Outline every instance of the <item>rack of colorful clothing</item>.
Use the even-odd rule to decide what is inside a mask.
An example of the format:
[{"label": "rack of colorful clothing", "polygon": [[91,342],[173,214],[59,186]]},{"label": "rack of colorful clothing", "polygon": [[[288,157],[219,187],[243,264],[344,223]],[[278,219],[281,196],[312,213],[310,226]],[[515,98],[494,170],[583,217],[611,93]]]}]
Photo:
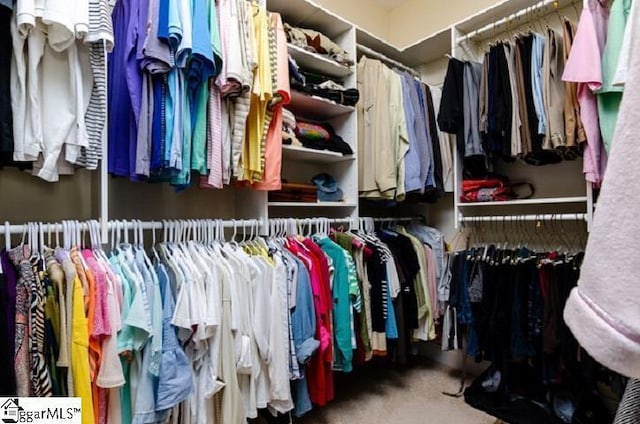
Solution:
[{"label": "rack of colorful clothing", "polygon": [[109,173],[135,180],[169,182],[178,188],[190,185],[193,171],[200,187],[219,188],[230,183],[232,178],[267,189],[273,185],[279,187],[280,178],[279,161],[272,157],[280,154],[282,105],[290,101],[287,41],[281,15],[267,12],[264,6],[244,0],[227,0],[220,2],[196,2],[193,8],[183,4],[184,10],[167,10],[156,0],[129,0],[116,3],[112,17],[118,42],[109,57],[109,117],[120,125],[109,126]]},{"label": "rack of colorful clothing", "polygon": [[[108,223],[109,239],[101,240],[98,222],[65,221],[59,224],[33,223],[17,226],[4,223],[5,250],[1,252],[0,297],[2,304],[2,351],[3,395],[82,397],[83,423],[101,422],[106,419],[123,422],[157,422],[172,417],[178,421],[236,423],[253,418],[263,409],[275,414],[303,414],[334,399],[333,372],[349,373],[357,364],[372,361],[403,361],[413,341],[433,339],[439,277],[443,270],[444,237],[437,231],[408,219],[383,219],[375,230],[374,219],[334,220],[318,218],[303,220],[271,220],[268,224],[255,220],[112,221]],[[145,249],[144,230],[151,231],[151,249]],[[268,226],[270,235],[257,235]],[[12,240],[10,235],[22,234],[21,240]]]},{"label": "rack of colorful clothing", "polygon": [[359,196],[368,199],[402,201],[413,198],[434,200],[442,196],[444,192],[453,190],[453,160],[450,141],[447,135],[439,131],[436,122],[442,89],[427,85],[401,64],[380,54],[371,54],[371,49],[357,45],[362,54],[358,64],[358,88],[361,99],[357,107],[361,125],[358,132],[359,176]]},{"label": "rack of colorful clothing", "polygon": [[571,290],[577,283],[583,258],[584,230],[581,223],[585,218],[584,214],[469,217],[463,221],[472,226],[458,234],[452,243],[466,238],[466,247],[451,253],[449,261],[452,278],[443,326],[443,349],[462,349],[465,334],[465,353],[479,362],[488,361],[490,366],[464,391],[465,402],[510,423],[592,423],[611,422],[613,418],[607,404],[602,387],[606,386],[619,396],[624,388],[624,379],[596,363],[578,344],[563,319],[564,306]]}]

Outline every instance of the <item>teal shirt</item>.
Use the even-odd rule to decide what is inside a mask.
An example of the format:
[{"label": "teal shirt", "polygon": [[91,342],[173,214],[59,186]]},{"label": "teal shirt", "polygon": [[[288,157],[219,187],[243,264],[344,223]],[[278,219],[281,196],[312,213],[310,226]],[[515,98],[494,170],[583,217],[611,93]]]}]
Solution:
[{"label": "teal shirt", "polygon": [[353,368],[352,364],[353,356],[352,337],[353,333],[352,316],[351,310],[352,306],[350,293],[352,286],[350,279],[349,268],[347,263],[344,249],[326,237],[320,237],[315,240],[326,255],[330,257],[333,262],[334,270],[332,282],[333,308],[334,340],[334,369],[346,372],[351,372]]},{"label": "teal shirt", "polygon": [[623,88],[612,84],[618,64],[620,51],[622,46],[626,24],[631,8],[632,0],[616,0],[613,4],[611,8],[606,42],[601,62],[602,76],[602,87],[597,93],[597,98],[600,127],[605,146],[608,152],[611,147],[621,101]]}]

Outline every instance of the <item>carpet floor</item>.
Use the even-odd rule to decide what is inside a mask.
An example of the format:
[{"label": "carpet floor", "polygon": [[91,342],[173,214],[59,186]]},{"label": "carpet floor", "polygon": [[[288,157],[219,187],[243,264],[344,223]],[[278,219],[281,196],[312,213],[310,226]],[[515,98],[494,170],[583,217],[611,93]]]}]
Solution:
[{"label": "carpet floor", "polygon": [[[455,393],[459,390],[460,380],[459,375],[438,365],[423,362],[418,365],[393,369],[374,366],[361,368],[348,375],[336,374],[335,389],[335,400],[323,408],[316,408],[306,416],[293,421],[297,424],[464,424],[494,424],[496,419],[472,408],[465,403],[462,397],[457,398],[444,395],[443,392]],[[265,423],[259,419],[256,423]]]}]

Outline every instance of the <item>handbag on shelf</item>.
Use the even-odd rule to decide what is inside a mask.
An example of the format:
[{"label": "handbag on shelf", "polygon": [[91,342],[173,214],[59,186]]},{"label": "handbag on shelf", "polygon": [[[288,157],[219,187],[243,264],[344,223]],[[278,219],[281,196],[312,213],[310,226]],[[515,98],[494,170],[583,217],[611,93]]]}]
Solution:
[{"label": "handbag on shelf", "polygon": [[[471,179],[463,180],[462,189],[461,202],[468,203],[483,202],[506,201],[517,199],[527,199],[532,197],[535,192],[534,186],[530,183],[524,182],[510,182],[505,176],[492,176],[484,179]],[[523,187],[528,188],[529,193],[523,195],[517,192]]]}]

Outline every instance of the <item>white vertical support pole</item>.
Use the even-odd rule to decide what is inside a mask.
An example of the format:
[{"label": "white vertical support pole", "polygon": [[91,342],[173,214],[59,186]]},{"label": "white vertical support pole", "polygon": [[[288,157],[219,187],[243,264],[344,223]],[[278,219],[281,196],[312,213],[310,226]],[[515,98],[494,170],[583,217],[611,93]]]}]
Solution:
[{"label": "white vertical support pole", "polygon": [[[350,201],[355,202],[356,207],[351,210],[350,218],[359,218],[359,192],[358,169],[359,158],[358,143],[358,111],[354,111],[345,117],[345,122],[342,136],[350,142],[352,150],[355,152],[354,159],[339,166],[349,166],[340,174],[344,175],[341,184],[345,192],[345,196]],[[357,58],[357,53],[356,30],[355,26],[351,26],[348,31],[337,38],[340,46],[353,58]],[[357,74],[356,67],[353,67],[353,72],[344,80],[345,86],[353,87],[357,87]]]},{"label": "white vertical support pole", "polygon": [[105,76],[107,83],[107,107],[105,117],[105,123],[102,135],[102,155],[100,167],[100,215],[99,220],[101,227],[101,238],[105,243],[108,239],[109,205],[109,193],[108,158],[108,127],[109,123],[108,106],[108,80],[107,76],[108,68],[108,62],[106,56],[107,52],[105,39],[103,40],[103,44],[105,55]]},{"label": "white vertical support pole", "polygon": [[[452,147],[454,163],[454,206],[453,210],[454,218],[454,228],[457,229],[460,227],[460,214],[461,212],[459,206],[460,196],[463,174],[463,164],[457,149],[457,140],[455,136],[451,139],[454,139],[454,144]],[[451,56],[455,58],[459,57],[458,52],[459,47],[457,42],[459,37],[462,35],[456,25],[453,24],[451,34]]]}]

